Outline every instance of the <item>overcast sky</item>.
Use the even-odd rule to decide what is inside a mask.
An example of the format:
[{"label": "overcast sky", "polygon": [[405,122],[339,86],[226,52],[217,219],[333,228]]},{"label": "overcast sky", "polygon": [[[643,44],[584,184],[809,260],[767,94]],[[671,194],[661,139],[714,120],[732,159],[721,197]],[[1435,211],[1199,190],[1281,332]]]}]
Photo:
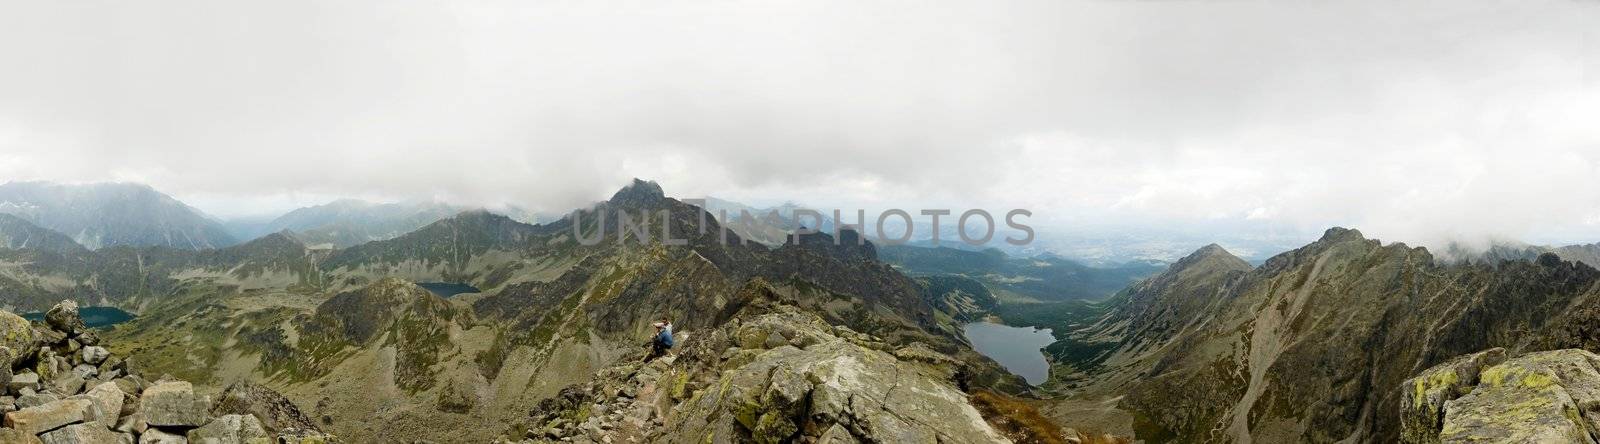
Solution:
[{"label": "overcast sky", "polygon": [[1315,233],[1330,225],[1354,226],[1386,240],[1505,237],[1540,242],[1600,241],[1600,2],[1018,2],[408,2],[69,2],[0,0],[0,180],[141,181],[223,217],[277,212],[342,196],[506,204],[559,212],[604,197],[632,177],[653,178],[677,196],[713,195],[758,203],[794,200],[818,206],[1030,208],[1046,226],[1275,226]]}]

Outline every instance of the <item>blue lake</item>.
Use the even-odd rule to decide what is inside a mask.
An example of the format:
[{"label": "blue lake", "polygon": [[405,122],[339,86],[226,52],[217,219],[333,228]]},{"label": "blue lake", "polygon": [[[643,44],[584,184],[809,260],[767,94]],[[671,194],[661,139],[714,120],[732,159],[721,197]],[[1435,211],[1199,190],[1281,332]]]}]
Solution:
[{"label": "blue lake", "polygon": [[432,282],[419,282],[417,285],[443,298],[449,298],[455,295],[463,293],[475,293],[480,292],[480,289],[470,285],[462,283]]},{"label": "blue lake", "polygon": [[[126,322],[133,319],[134,315],[121,309],[112,307],[83,307],[78,310],[80,316],[88,327],[95,328],[106,327]],[[43,320],[46,313],[42,312],[22,313],[23,318],[32,321]]]},{"label": "blue lake", "polygon": [[1048,378],[1049,366],[1041,349],[1054,341],[1050,329],[1037,329],[1030,327],[1015,327],[989,322],[976,322],[965,325],[963,329],[966,336],[978,352],[995,360],[1012,373],[1022,377],[1029,383],[1035,385],[1043,383]]}]

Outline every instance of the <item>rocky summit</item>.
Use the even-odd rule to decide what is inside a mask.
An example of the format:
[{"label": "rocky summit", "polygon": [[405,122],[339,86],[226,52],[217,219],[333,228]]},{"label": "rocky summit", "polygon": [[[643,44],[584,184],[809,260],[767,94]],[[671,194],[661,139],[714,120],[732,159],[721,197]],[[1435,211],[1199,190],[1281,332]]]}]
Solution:
[{"label": "rocky summit", "polygon": [[962,378],[969,371],[964,364],[920,345],[896,346],[876,337],[825,322],[822,318],[776,300],[771,289],[759,283],[745,293],[768,296],[752,301],[717,328],[682,335],[687,344],[678,355],[644,362],[631,355],[620,364],[602,370],[593,380],[563,389],[560,395],[541,403],[512,434],[525,442],[810,442],[833,443],[882,442],[1011,442],[1007,437],[969,402]]},{"label": "rocky summit", "polygon": [[5,412],[0,442],[58,444],[143,443],[293,443],[304,444],[336,442],[335,437],[321,432],[297,407],[272,390],[248,384],[227,390],[218,401],[197,392],[191,383],[164,376],[151,380],[143,376],[135,358],[112,355],[102,346],[96,332],[85,328],[75,303],[66,300],[49,310],[44,321],[31,323],[10,312],[0,310],[0,383],[4,383],[4,395],[0,397],[0,411]]}]

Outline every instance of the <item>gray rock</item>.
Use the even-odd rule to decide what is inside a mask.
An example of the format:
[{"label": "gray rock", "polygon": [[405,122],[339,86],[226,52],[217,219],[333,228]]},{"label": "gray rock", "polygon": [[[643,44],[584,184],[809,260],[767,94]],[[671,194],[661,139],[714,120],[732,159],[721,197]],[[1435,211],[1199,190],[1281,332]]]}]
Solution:
[{"label": "gray rock", "polygon": [[45,317],[46,323],[52,328],[72,335],[86,330],[86,326],[79,315],[78,304],[71,300],[64,300],[54,306],[46,312]]},{"label": "gray rock", "polygon": [[97,366],[106,361],[110,357],[110,352],[103,347],[95,346],[90,346],[82,349],[81,353],[83,361],[88,364]]},{"label": "gray rock", "polygon": [[108,428],[114,427],[118,422],[124,403],[125,395],[115,384],[107,382],[98,385],[86,392],[83,396],[94,401],[101,413],[100,422]]},{"label": "gray rock", "polygon": [[59,393],[69,395],[79,393],[86,383],[85,377],[75,372],[66,372],[55,378],[51,386]]},{"label": "gray rock", "polygon": [[34,434],[55,429],[66,425],[97,420],[99,416],[98,407],[91,401],[87,399],[66,399],[47,404],[7,413],[4,420],[4,426]]},{"label": "gray rock", "polygon": [[140,396],[140,409],[149,425],[157,427],[198,427],[208,422],[208,414],[209,402],[195,394],[191,383],[180,381],[164,381],[146,388]]},{"label": "gray rock", "polygon": [[138,444],[187,444],[188,440],[185,436],[172,433],[154,428],[149,428],[144,433],[140,434]]},{"label": "gray rock", "polygon": [[83,423],[70,425],[38,436],[44,444],[99,444],[132,443],[132,436],[112,431],[96,423]]},{"label": "gray rock", "polygon": [[10,312],[0,310],[0,347],[8,348],[11,352],[13,359],[19,359],[30,355],[36,350],[35,331],[29,322],[23,318]]},{"label": "gray rock", "polygon": [[0,428],[0,443],[15,444],[42,444],[38,437],[32,434],[13,429],[4,428]]},{"label": "gray rock", "polygon": [[205,425],[188,432],[187,439],[194,442],[209,444],[244,444],[263,440],[269,441],[273,438],[266,432],[256,417],[252,415],[225,415]]},{"label": "gray rock", "polygon": [[39,377],[37,373],[29,372],[24,373],[18,373],[13,375],[7,385],[8,390],[15,393],[21,393],[22,390],[37,390],[39,382]]},{"label": "gray rock", "polygon": [[60,400],[59,398],[50,394],[32,394],[30,395],[25,395],[17,398],[16,405],[20,408],[26,408],[39,406]]},{"label": "gray rock", "polygon": [[76,373],[86,380],[94,378],[99,373],[97,367],[86,363],[80,364],[73,368],[73,372]]}]

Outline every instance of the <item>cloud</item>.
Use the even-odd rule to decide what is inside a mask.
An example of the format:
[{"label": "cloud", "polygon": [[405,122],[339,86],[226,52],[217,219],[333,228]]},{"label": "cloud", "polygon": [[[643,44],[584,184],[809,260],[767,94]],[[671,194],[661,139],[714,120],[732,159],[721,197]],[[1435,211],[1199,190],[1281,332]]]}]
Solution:
[{"label": "cloud", "polygon": [[1030,207],[1042,224],[1118,224],[1269,223],[1311,233],[1337,223],[1395,240],[1494,235],[1545,240],[1600,240],[1600,128],[1590,122],[1600,111],[1599,5],[1581,2],[1462,2],[1301,4],[1128,2],[968,4],[715,2],[606,4],[535,2],[276,2],[251,6],[198,1],[153,7],[112,2],[16,4],[0,20],[0,50],[17,69],[0,70],[0,179],[141,180],[223,215],[270,211],[336,196],[513,204],[556,212],[602,198],[632,176],[656,178],[672,193],[854,207]]}]

